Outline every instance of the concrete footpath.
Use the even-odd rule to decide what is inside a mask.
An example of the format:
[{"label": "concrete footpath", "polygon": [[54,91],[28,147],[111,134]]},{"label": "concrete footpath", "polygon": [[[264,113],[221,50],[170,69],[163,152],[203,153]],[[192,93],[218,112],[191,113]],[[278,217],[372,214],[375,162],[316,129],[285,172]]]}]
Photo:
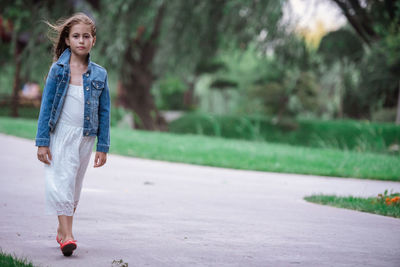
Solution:
[{"label": "concrete footpath", "polygon": [[363,196],[375,196],[386,189],[400,192],[400,183],[379,181],[258,172],[199,166],[109,155],[107,164],[103,168],[93,169],[93,153],[84,183],[84,187],[74,223],[74,232],[79,247],[70,258],[63,257],[55,239],[57,223],[56,217],[44,215],[44,175],[43,164],[36,159],[37,150],[33,141],[0,134],[0,238],[0,247],[3,251],[27,258],[37,266],[71,267],[80,266],[125,266],[112,262],[121,260],[130,266],[344,266],[400,266],[400,219],[309,203],[303,200],[304,196],[316,193]]}]

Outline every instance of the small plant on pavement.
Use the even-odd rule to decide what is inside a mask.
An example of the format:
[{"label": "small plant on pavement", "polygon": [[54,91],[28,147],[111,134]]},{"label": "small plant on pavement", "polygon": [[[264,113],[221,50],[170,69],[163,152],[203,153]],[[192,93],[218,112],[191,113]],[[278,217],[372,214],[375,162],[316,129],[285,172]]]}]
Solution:
[{"label": "small plant on pavement", "polygon": [[121,259],[117,260],[113,260],[112,263],[112,267],[128,267],[128,263],[123,261],[124,260]]}]

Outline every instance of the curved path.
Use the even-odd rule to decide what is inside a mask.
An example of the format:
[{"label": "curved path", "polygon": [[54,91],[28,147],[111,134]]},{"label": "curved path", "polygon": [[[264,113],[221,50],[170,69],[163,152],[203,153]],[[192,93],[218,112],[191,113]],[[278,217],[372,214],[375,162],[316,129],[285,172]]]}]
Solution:
[{"label": "curved path", "polygon": [[71,258],[63,257],[55,240],[57,218],[44,215],[44,191],[43,166],[36,158],[36,148],[33,141],[0,134],[0,224],[0,247],[3,251],[26,257],[38,266],[123,266],[112,261],[121,259],[130,266],[344,266],[400,266],[400,219],[308,203],[301,198],[312,193],[332,193],[342,195],[375,196],[386,189],[400,191],[400,183],[259,172],[199,166],[109,155],[107,164],[98,170],[92,167],[93,155],[85,179],[80,205],[75,217],[74,227],[75,237],[78,241],[78,249]]}]

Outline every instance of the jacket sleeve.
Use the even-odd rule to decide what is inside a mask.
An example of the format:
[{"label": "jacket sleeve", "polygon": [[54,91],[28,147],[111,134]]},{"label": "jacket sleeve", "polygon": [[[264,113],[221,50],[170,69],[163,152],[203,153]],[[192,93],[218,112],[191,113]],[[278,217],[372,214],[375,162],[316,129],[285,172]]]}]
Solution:
[{"label": "jacket sleeve", "polygon": [[43,93],[41,103],[40,111],[38,121],[38,125],[36,137],[36,146],[49,146],[50,142],[50,130],[49,123],[50,115],[54,99],[56,88],[57,83],[56,78],[56,65],[57,64],[53,63],[47,76]]},{"label": "jacket sleeve", "polygon": [[107,73],[106,72],[105,85],[99,98],[99,107],[98,111],[99,123],[99,128],[97,134],[97,144],[96,151],[108,153],[110,145],[110,104],[111,106],[110,96]]}]

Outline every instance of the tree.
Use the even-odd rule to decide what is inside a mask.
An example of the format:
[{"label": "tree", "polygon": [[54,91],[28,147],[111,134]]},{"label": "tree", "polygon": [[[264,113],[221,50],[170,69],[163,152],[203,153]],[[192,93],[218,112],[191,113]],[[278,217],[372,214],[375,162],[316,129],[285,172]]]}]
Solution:
[{"label": "tree", "polygon": [[157,110],[150,92],[153,82],[168,70],[184,75],[190,83],[195,79],[197,65],[205,59],[213,57],[220,49],[234,45],[244,47],[258,35],[262,29],[267,29],[269,33],[269,38],[273,38],[279,20],[282,15],[282,1],[273,0],[267,1],[248,0],[244,1],[210,0],[201,1],[189,0],[174,0],[170,1],[154,0],[143,1],[137,0],[124,1],[118,0],[111,2],[103,0],[100,15],[102,19],[102,27],[106,28],[109,39],[103,42],[103,52],[120,73],[121,89],[126,97],[123,102],[126,107],[133,110],[138,116],[141,122],[140,127],[149,130],[166,130],[166,123]]},{"label": "tree", "polygon": [[363,44],[361,40],[354,34],[350,31],[346,29],[338,29],[338,30],[330,32],[323,37],[319,45],[318,49],[318,53],[322,54],[325,60],[328,64],[332,64],[335,60],[343,60],[347,59],[351,61],[358,62],[360,61],[363,55]]},{"label": "tree", "polygon": [[71,13],[75,6],[70,2],[58,2],[34,0],[18,0],[16,1],[5,1],[4,8],[0,15],[0,30],[1,40],[3,44],[9,44],[11,50],[12,60],[6,58],[4,64],[9,64],[11,60],[15,66],[12,94],[11,107],[11,115],[18,118],[19,91],[24,80],[26,81],[39,75],[40,71],[47,68],[50,64],[43,64],[44,62],[38,59],[44,54],[48,54],[51,46],[46,39],[47,26],[39,20],[46,18],[56,18],[66,13]]},{"label": "tree", "polygon": [[[400,77],[400,56],[398,52],[400,49],[400,0],[394,0],[377,1],[371,0],[331,0],[336,3],[361,39],[372,49],[372,59],[376,54],[378,58],[382,56],[385,60],[384,64],[380,63],[379,69],[385,68],[388,73],[376,78],[373,82],[379,82],[386,81],[388,76],[393,77]],[[389,104],[393,102],[391,99],[395,98],[397,90],[397,115],[396,122],[400,125],[400,83],[398,79],[392,79],[390,85],[383,91],[377,92],[377,94],[384,102]],[[369,72],[364,76],[371,80]],[[374,62],[367,62],[372,64]],[[387,96],[391,98],[389,100]]]},{"label": "tree", "polygon": [[23,24],[26,22],[31,12],[30,9],[25,9],[26,5],[21,1],[16,1],[14,5],[8,5],[2,13],[0,28],[1,28],[1,32],[2,42],[11,44],[13,58],[15,65],[15,70],[14,74],[12,95],[11,104],[11,116],[18,117],[18,107],[19,97],[18,93],[21,86],[21,69],[22,53],[27,44],[29,40],[29,33],[26,32],[28,26]]},{"label": "tree", "polygon": [[[336,3],[346,17],[348,21],[352,26],[360,37],[366,44],[370,45],[373,41],[378,39],[379,37],[373,27],[373,21],[370,16],[369,11],[372,7],[374,1],[369,0],[365,1],[355,0],[331,0]],[[384,1],[387,2],[395,2],[393,1]],[[362,4],[365,3],[366,5]]]}]

